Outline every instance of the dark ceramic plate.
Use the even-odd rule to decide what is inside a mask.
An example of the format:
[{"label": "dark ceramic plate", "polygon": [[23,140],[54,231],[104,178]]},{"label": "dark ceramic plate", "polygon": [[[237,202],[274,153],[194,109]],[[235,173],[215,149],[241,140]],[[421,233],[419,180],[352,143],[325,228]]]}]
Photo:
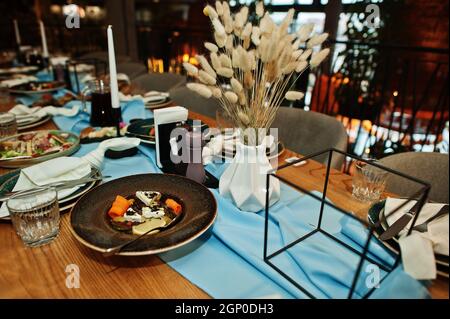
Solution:
[{"label": "dark ceramic plate", "polygon": [[[383,233],[387,227],[386,226],[386,222],[384,216],[384,212],[385,200],[383,200],[373,204],[370,208],[368,212],[368,220],[372,225],[376,225],[381,218],[381,222],[379,227],[375,228],[375,233],[377,237]],[[449,275],[449,256],[439,254],[435,254],[435,257],[438,273],[443,276],[448,277]],[[398,242],[398,238],[395,237],[391,239],[384,241],[379,240],[392,251],[398,254],[400,251],[400,247]]]},{"label": "dark ceramic plate", "polygon": [[142,174],[129,176],[114,180],[101,185],[86,194],[76,203],[71,212],[71,230],[75,237],[84,245],[96,251],[104,252],[108,248],[122,244],[136,238],[136,235],[124,233],[115,230],[111,227],[107,217],[107,212],[117,195],[128,196],[140,190],[152,190],[161,192],[177,198],[182,202],[184,215],[180,221],[172,227],[155,234],[146,236],[123,249],[120,255],[132,256],[154,254],[174,249],[188,243],[203,234],[213,223],[216,217],[217,204],[213,195],[206,187],[189,179],[177,175],[157,174]]},{"label": "dark ceramic plate", "polygon": [[[155,137],[150,135],[151,130],[154,126],[154,119],[145,119],[143,120],[138,120],[131,123],[127,128],[126,135],[132,137],[140,138],[142,143],[146,144],[155,145]],[[193,127],[193,120],[189,119],[185,122],[189,127]],[[209,128],[206,124],[202,124],[201,129],[202,132]]]},{"label": "dark ceramic plate", "polygon": [[[39,94],[50,93],[62,89],[66,86],[63,82],[51,81],[31,81],[33,82],[29,82],[13,86],[9,88],[10,93],[17,94]],[[39,85],[48,85],[51,87],[43,88],[38,88]]]}]

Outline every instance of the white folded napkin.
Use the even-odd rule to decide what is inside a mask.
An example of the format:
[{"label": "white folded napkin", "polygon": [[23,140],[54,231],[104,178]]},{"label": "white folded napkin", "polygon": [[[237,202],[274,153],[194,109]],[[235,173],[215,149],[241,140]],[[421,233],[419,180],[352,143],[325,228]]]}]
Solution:
[{"label": "white folded napkin", "polygon": [[[234,154],[236,148],[236,144],[238,140],[238,131],[236,130],[231,134],[223,135],[223,134],[212,137],[210,141],[205,145],[202,151],[203,162],[205,166],[206,165],[212,162],[215,156],[220,156],[223,150],[226,153],[231,155]],[[266,148],[270,147],[274,144],[275,140],[274,136],[269,135],[264,138],[263,144],[265,144]]]},{"label": "white folded napkin", "polygon": [[[121,137],[102,141],[95,150],[82,157],[61,157],[53,159],[22,169],[18,180],[13,190],[14,191],[24,190],[46,185],[53,183],[69,181],[80,179],[89,175],[91,171],[91,165],[101,170],[103,164],[105,151],[109,149],[119,151],[135,147],[140,144],[140,139],[136,138]],[[58,191],[58,198],[63,198],[68,196],[77,190],[81,185],[69,189],[65,189]],[[10,215],[4,203],[0,209],[0,218]]]},{"label": "white folded napkin", "polygon": [[[20,175],[13,191],[18,191],[30,189],[52,183],[70,181],[80,179],[89,175],[91,171],[91,167],[89,163],[77,157],[60,157],[25,168],[21,170]],[[68,196],[77,190],[81,185],[69,189],[65,189],[58,191],[58,198],[63,198]],[[9,213],[5,203],[0,209],[0,217],[8,216]]]},{"label": "white folded napkin", "polygon": [[[428,225],[428,231],[423,233],[413,230],[411,236],[406,236],[411,226],[413,220],[399,233],[400,237],[400,246],[402,253],[402,259],[405,266],[405,271],[417,279],[433,279],[436,275],[436,267],[433,252],[443,255],[449,256],[449,217],[448,214],[432,221]],[[391,225],[397,220],[411,209],[415,205],[416,201],[411,201],[398,211],[389,216],[388,215],[407,200],[405,199],[387,198],[385,206],[385,213],[387,224]],[[420,225],[428,219],[436,214],[446,204],[438,203],[426,203],[420,212],[415,225]],[[430,262],[430,251],[431,249],[432,260]]]},{"label": "white folded napkin", "polygon": [[203,164],[206,165],[212,163],[214,156],[221,154],[223,148],[224,140],[224,136],[222,135],[217,135],[219,136],[212,137],[210,141],[203,147],[202,152]]},{"label": "white folded napkin", "polygon": [[120,92],[119,91],[119,95],[120,101],[128,102],[129,101],[141,99],[144,103],[154,102],[152,103],[159,102],[163,102],[170,96],[168,92],[150,91],[141,96],[140,94],[134,95],[126,95]]},{"label": "white folded napkin", "polygon": [[1,86],[8,87],[13,87],[13,86],[39,80],[36,77],[32,76],[22,76],[20,77],[14,78],[12,79],[4,80],[0,82]]},{"label": "white folded napkin", "polygon": [[121,73],[117,73],[117,80],[120,81],[124,81],[128,83],[131,83],[129,78],[127,74]]},{"label": "white folded napkin", "polygon": [[80,107],[79,105],[75,105],[71,108],[59,107],[50,106],[40,107],[39,106],[35,107],[30,107],[20,104],[18,104],[12,108],[9,112],[15,115],[18,123],[28,122],[32,119],[39,119],[44,117],[48,115],[60,115],[70,117],[76,116],[78,114]]},{"label": "white folded napkin", "polygon": [[104,153],[109,149],[115,151],[121,151],[136,147],[140,144],[140,138],[118,137],[119,138],[114,138],[106,140],[100,143],[98,147],[93,151],[82,157],[82,159],[98,169],[102,169],[104,158]]},{"label": "white folded napkin", "polygon": [[58,56],[56,57],[51,57],[50,60],[50,64],[53,65],[65,65],[65,64],[70,58],[66,56]]},{"label": "white folded napkin", "polygon": [[[86,75],[82,77],[80,81],[83,83],[84,83],[95,80],[96,79],[95,76],[94,76],[90,74],[86,74]],[[77,69],[78,71],[78,68]]]}]

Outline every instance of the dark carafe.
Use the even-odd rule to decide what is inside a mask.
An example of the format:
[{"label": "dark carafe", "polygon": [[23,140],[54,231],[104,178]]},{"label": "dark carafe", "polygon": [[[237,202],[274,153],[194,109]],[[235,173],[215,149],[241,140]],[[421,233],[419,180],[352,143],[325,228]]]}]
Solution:
[{"label": "dark carafe", "polygon": [[90,122],[91,126],[96,127],[105,127],[116,126],[118,122],[115,114],[112,109],[111,96],[109,86],[105,84],[102,80],[95,80],[87,83],[87,88],[83,92],[83,97],[90,93],[91,97],[91,109]]}]

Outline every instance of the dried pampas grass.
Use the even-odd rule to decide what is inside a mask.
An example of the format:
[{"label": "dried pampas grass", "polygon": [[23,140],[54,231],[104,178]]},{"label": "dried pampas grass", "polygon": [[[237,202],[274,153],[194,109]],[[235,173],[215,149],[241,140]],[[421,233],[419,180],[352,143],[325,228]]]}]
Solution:
[{"label": "dried pampas grass", "polygon": [[285,98],[290,101],[300,100],[304,97],[304,93],[297,91],[289,91],[285,93]]},{"label": "dried pampas grass", "polygon": [[328,37],[327,33],[312,35],[314,28],[314,24],[305,24],[292,34],[288,32],[293,20],[294,12],[292,8],[278,26],[268,13],[264,11],[263,1],[258,1],[255,5],[256,18],[249,19],[249,8],[243,5],[238,12],[233,15],[227,1],[215,1],[215,6],[207,5],[203,11],[210,19],[212,26],[215,43],[208,42],[204,44],[209,53],[210,62],[203,56],[196,56],[200,68],[188,63],[182,64],[188,74],[196,78],[199,83],[189,83],[188,88],[204,97],[216,97],[236,126],[242,129],[251,128],[269,128],[283,99],[294,101],[304,98],[304,93],[291,90],[292,85],[308,67],[317,67],[329,54],[329,49],[325,48],[318,52],[313,54],[313,48],[322,45]]}]

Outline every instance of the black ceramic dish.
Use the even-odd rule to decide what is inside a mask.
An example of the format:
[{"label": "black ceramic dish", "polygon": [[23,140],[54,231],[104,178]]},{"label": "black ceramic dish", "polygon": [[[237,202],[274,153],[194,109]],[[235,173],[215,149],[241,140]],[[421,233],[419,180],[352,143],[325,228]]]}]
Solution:
[{"label": "black ceramic dish", "polygon": [[143,174],[129,176],[114,180],[99,186],[83,196],[76,204],[71,211],[71,230],[75,237],[84,245],[96,251],[103,252],[108,248],[118,246],[136,238],[136,235],[120,232],[111,227],[107,213],[117,194],[126,197],[140,190],[150,190],[157,191],[181,200],[184,216],[176,225],[158,233],[146,236],[123,249],[119,255],[131,256],[155,254],[174,249],[188,243],[203,234],[213,223],[217,214],[217,206],[215,198],[207,188],[189,179],[177,175],[159,174]]}]

